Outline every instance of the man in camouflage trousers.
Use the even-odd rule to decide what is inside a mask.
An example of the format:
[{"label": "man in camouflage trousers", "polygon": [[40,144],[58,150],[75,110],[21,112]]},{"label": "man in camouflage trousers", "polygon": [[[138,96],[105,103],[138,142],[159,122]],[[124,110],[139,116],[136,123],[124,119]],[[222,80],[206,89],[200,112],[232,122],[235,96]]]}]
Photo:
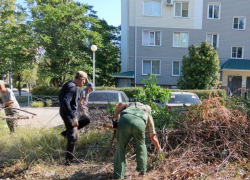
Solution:
[{"label": "man in camouflage trousers", "polygon": [[6,121],[8,126],[10,130],[10,133],[12,133],[16,132],[17,124],[17,116],[20,114],[14,109],[9,109],[12,108],[20,108],[19,104],[18,103],[12,90],[8,88],[6,88],[4,83],[1,79],[0,82],[0,101],[2,105],[2,109],[3,107],[6,115],[7,116],[14,117],[12,118],[7,118]]}]

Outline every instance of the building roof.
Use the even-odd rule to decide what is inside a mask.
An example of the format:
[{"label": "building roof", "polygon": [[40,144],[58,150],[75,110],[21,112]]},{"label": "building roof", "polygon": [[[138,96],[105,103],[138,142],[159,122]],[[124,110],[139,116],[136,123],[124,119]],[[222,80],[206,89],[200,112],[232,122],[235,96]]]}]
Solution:
[{"label": "building roof", "polygon": [[128,72],[116,73],[118,74],[113,74],[112,77],[119,78],[134,78],[134,76],[135,72],[133,71],[126,71]]},{"label": "building roof", "polygon": [[250,60],[246,59],[228,59],[221,67],[222,71],[223,69],[226,70],[224,69],[235,70],[250,70]]}]

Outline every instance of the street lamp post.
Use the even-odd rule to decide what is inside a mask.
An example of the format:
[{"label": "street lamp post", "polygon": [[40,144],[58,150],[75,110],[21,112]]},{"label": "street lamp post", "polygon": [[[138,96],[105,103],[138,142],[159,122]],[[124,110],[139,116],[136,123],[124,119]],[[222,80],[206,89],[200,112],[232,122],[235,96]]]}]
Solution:
[{"label": "street lamp post", "polygon": [[97,51],[97,46],[96,45],[92,45],[91,48],[91,49],[93,52],[93,84],[95,87],[95,51]]}]

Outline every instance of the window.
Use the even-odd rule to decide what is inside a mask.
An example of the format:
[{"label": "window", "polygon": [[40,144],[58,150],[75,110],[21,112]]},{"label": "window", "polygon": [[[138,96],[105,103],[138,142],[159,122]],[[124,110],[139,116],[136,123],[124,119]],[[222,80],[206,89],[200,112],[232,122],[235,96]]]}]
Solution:
[{"label": "window", "polygon": [[145,75],[149,74],[160,75],[160,60],[143,60],[143,70],[142,74]]},{"label": "window", "polygon": [[181,71],[182,63],[181,61],[173,61],[172,68],[172,75],[175,76],[180,76],[181,75]]},{"label": "window", "polygon": [[161,1],[153,0],[149,1],[151,0],[144,0],[144,15],[149,16],[161,16]]},{"label": "window", "polygon": [[175,47],[188,47],[188,32],[174,32],[174,38],[173,42],[174,40],[173,45]]},{"label": "window", "polygon": [[206,36],[207,42],[213,46],[213,48],[218,48],[219,41],[218,36],[218,34],[211,33],[207,33],[207,38]]},{"label": "window", "polygon": [[94,93],[90,93],[89,96],[89,102],[98,101],[109,101],[111,102],[118,101],[118,94],[116,93],[108,93],[102,92],[104,93],[100,92],[101,93],[97,92],[92,92]]},{"label": "window", "polygon": [[245,17],[234,17],[233,24],[233,29],[242,30],[246,29],[245,28]]},{"label": "window", "polygon": [[218,4],[208,4],[208,19],[220,19],[220,4],[216,3]]},{"label": "window", "polygon": [[176,2],[175,5],[175,17],[188,17],[188,3],[186,2]]},{"label": "window", "polygon": [[232,47],[232,58],[240,59],[243,58],[243,47]]},{"label": "window", "polygon": [[160,46],[161,36],[161,32],[159,31],[143,31],[142,40],[143,38],[143,45],[146,46]]}]

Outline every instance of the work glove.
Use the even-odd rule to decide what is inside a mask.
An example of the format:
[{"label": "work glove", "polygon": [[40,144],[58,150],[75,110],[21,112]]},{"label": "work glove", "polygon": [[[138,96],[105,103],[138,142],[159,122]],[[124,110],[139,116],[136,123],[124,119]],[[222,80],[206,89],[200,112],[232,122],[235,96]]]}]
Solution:
[{"label": "work glove", "polygon": [[113,123],[113,128],[117,128],[118,126],[118,121],[116,119]]},{"label": "work glove", "polygon": [[78,121],[77,117],[72,118],[74,119],[70,119],[71,121],[72,126],[74,127],[78,127],[79,123],[78,125]]},{"label": "work glove", "polygon": [[163,149],[161,147],[158,151],[157,149],[158,154],[162,154],[163,153]]}]

